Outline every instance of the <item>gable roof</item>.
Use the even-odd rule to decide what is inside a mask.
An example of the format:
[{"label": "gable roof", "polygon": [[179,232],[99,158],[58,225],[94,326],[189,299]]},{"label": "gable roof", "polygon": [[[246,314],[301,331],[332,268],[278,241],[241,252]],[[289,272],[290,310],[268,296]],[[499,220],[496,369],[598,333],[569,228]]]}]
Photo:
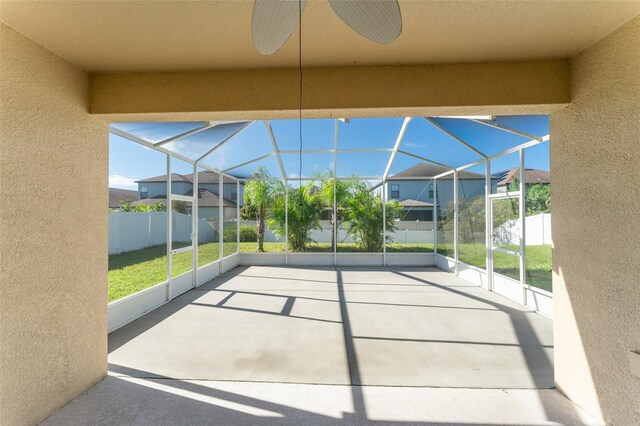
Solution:
[{"label": "gable roof", "polygon": [[[529,169],[525,168],[524,173],[524,178],[525,184],[550,183],[550,175],[549,171],[534,169]],[[499,179],[496,186],[505,186],[511,183],[514,179],[518,179],[520,170],[519,168],[512,168],[512,169],[493,175],[493,177]]]},{"label": "gable roof", "polygon": [[[390,176],[389,180],[393,180],[394,177],[399,177],[406,178],[411,177],[422,178],[435,176],[451,170],[445,167],[433,164],[425,163],[421,163]],[[461,171],[457,173],[459,179],[484,179],[485,175],[466,171]],[[453,173],[441,178],[439,179],[453,179]]]},{"label": "gable roof", "polygon": [[109,208],[120,208],[120,201],[134,201],[138,199],[138,192],[134,190],[130,190],[118,188],[109,188]]},{"label": "gable roof", "polygon": [[[220,198],[218,194],[212,192],[207,189],[199,189],[198,204],[199,207],[219,207],[219,202]],[[226,198],[222,197],[223,207],[235,207],[238,205],[236,203]],[[185,195],[189,196],[193,196],[193,191],[190,191]]]},{"label": "gable roof", "polygon": [[412,199],[406,199],[398,202],[403,207],[413,208],[414,207],[433,207],[433,203],[426,202]]},{"label": "gable roof", "polygon": [[[198,183],[218,183],[219,174],[209,171],[203,171],[198,173]],[[182,182],[193,183],[193,173],[188,174],[184,174],[172,173],[172,177],[171,182]],[[155,182],[166,182],[166,175],[167,174],[138,180],[137,179],[136,183]],[[236,181],[231,178],[224,176],[223,183],[236,183]]]},{"label": "gable roof", "polygon": [[[219,207],[219,201],[220,199],[218,195],[206,189],[200,189],[199,193],[198,206],[201,207]],[[158,202],[165,204],[167,203],[166,196],[159,196],[140,200],[130,203],[134,206],[139,205],[153,205]],[[237,207],[236,203],[228,199],[223,197],[223,207]],[[191,190],[184,194],[186,196],[193,196],[193,192]]]}]

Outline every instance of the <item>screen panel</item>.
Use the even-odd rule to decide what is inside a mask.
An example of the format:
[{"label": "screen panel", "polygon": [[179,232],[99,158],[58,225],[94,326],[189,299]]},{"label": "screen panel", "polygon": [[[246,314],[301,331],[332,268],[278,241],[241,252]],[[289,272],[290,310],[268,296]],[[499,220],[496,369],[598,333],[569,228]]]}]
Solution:
[{"label": "screen panel", "polygon": [[[335,137],[335,119],[304,119],[302,123],[302,130],[303,150],[333,150]],[[300,149],[300,124],[299,120],[272,120],[270,121],[278,147],[282,151]]]},{"label": "screen panel", "polygon": [[[301,177],[304,178],[317,178],[327,174],[331,174],[333,170],[334,154],[332,153],[303,153],[301,159],[299,154],[281,154],[281,156],[288,179],[294,180]],[[302,159],[302,168],[300,171],[300,162]]]},{"label": "screen panel", "polygon": [[250,161],[274,152],[272,142],[266,127],[262,122],[257,121],[238,133],[207,156],[202,160],[202,164],[220,170],[224,170],[242,163]]},{"label": "screen panel", "polygon": [[485,181],[484,177],[486,170],[485,163],[459,172],[458,173],[458,252],[460,261],[470,265],[485,269],[486,265],[486,210]]},{"label": "screen panel", "polygon": [[343,152],[338,152],[337,163],[337,177],[369,177],[382,178],[389,161],[391,153],[385,152],[371,152],[365,153]]},{"label": "screen panel", "polygon": [[453,138],[440,130],[432,124],[422,118],[415,118],[408,126],[403,140],[400,146],[400,150],[406,151],[451,167],[459,167],[483,158],[458,142]]},{"label": "screen panel", "polygon": [[117,129],[125,132],[154,144],[161,141],[204,126],[206,122],[138,122],[136,123],[114,123],[110,125]]},{"label": "screen panel", "polygon": [[404,118],[352,118],[345,122],[339,121],[338,128],[338,150],[351,149],[393,149],[399,134]]},{"label": "screen panel", "polygon": [[486,155],[490,156],[529,141],[530,138],[510,133],[475,122],[466,119],[454,118],[430,118],[437,124],[470,145]]},{"label": "screen panel", "polygon": [[212,127],[207,129],[162,145],[164,149],[174,152],[195,161],[212,149],[238,132],[246,128],[251,122],[238,122],[220,123]]},{"label": "screen panel", "polygon": [[552,186],[549,163],[549,142],[525,149],[525,245],[526,283],[548,291],[552,291],[551,222],[551,194]]}]

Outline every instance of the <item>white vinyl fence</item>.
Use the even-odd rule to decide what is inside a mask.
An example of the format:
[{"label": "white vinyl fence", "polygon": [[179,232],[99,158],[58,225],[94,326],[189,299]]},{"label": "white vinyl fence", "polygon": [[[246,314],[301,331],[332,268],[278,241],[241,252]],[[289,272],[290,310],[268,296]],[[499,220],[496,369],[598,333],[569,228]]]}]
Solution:
[{"label": "white vinyl fence", "polygon": [[[434,240],[432,227],[429,229],[424,229],[428,223],[432,225],[432,222],[420,222],[420,230],[415,229],[417,226],[414,220],[409,222],[396,222],[396,232],[387,232],[394,243],[429,244],[433,244]],[[329,221],[321,221],[321,230],[315,230],[311,231],[310,236],[311,240],[318,243],[330,243],[332,239],[331,237],[332,229]],[[345,243],[354,243],[355,239],[347,233],[342,224],[338,230],[338,242]],[[264,240],[266,242],[282,242],[285,238],[279,238],[266,226]],[[256,227],[256,221],[242,221],[241,225]]]},{"label": "white vinyl fence", "polygon": [[[166,212],[110,212],[109,217],[109,254],[116,254],[144,248],[157,245],[166,244]],[[432,244],[434,239],[432,230],[415,230],[415,223],[398,222],[396,231],[388,233],[394,243],[427,244]],[[173,211],[173,242],[189,242],[191,238],[191,216],[179,213]],[[217,241],[218,235],[217,231],[218,225],[217,221],[209,222],[200,218],[198,229],[200,242],[210,242]],[[321,221],[322,230],[313,230],[310,235],[312,241],[320,243],[331,243],[331,228],[328,221]],[[338,242],[351,243],[355,242],[354,238],[348,235],[345,229],[338,229]],[[267,228],[265,232],[265,242],[271,242],[284,241]],[[256,221],[243,221],[240,225],[256,226]]]},{"label": "white vinyl fence", "polygon": [[[166,244],[167,224],[167,212],[110,212],[109,217],[109,254],[116,254],[145,248],[156,245]],[[173,227],[172,234],[174,242],[191,242],[192,217],[181,213],[173,212]],[[198,229],[200,242],[211,242],[217,240],[217,223],[210,223],[200,218]]]},{"label": "white vinyl fence", "polygon": [[[525,217],[525,245],[547,245],[551,244],[551,213],[544,213]],[[518,220],[512,220],[506,222],[494,230],[494,240],[496,244],[515,245],[519,244],[520,225]]]}]

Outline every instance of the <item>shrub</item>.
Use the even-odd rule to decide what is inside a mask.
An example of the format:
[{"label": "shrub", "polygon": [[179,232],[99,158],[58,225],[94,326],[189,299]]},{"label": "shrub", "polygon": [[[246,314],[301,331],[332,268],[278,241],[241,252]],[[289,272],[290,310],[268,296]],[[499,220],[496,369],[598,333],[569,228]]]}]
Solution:
[{"label": "shrub", "polygon": [[224,228],[223,233],[223,242],[235,242],[237,238],[237,231],[236,226],[232,226]]},{"label": "shrub", "polygon": [[[269,211],[267,223],[273,231],[275,235],[281,238],[287,236],[288,238],[289,248],[293,251],[304,251],[306,244],[312,241],[309,235],[313,229],[320,229],[320,219],[323,208],[322,200],[315,192],[316,186],[311,182],[298,189],[291,188],[288,192],[289,202],[285,202],[285,192],[280,192],[275,200],[273,208]],[[287,217],[287,208],[288,210],[288,220]]]},{"label": "shrub", "polygon": [[[383,224],[383,204],[381,198],[375,195],[368,184],[362,183],[357,189],[353,196],[347,199],[345,205],[344,215],[348,223],[347,232],[355,238],[358,245],[363,248],[368,252],[377,252],[381,251],[385,242],[392,242],[388,236],[385,239]],[[387,232],[395,231],[395,220],[399,218],[402,212],[402,208],[397,201],[390,201],[386,203],[386,224],[385,224]]]},{"label": "shrub", "polygon": [[257,240],[257,230],[255,227],[248,225],[242,225],[240,228],[240,242],[256,242]]}]

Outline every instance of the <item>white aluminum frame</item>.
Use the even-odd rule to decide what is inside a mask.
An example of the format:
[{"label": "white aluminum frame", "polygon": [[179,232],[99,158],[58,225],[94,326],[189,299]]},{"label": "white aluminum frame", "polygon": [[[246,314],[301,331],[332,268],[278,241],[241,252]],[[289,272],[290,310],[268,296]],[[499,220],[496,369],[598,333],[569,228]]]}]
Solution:
[{"label": "white aluminum frame", "polygon": [[[420,117],[481,158],[458,168],[400,149],[407,129],[414,117],[405,117],[393,148],[339,149],[339,119],[335,119],[334,140],[333,149],[318,149],[302,150],[302,153],[332,153],[334,157],[333,165],[334,193],[333,211],[337,220],[337,180],[353,180],[353,177],[337,177],[338,153],[353,153],[390,152],[389,160],[382,176],[357,177],[361,180],[381,181],[383,209],[383,229],[384,241],[382,253],[337,253],[338,233],[337,221],[333,231],[335,244],[333,248],[332,263],[338,265],[343,263],[342,257],[351,259],[368,258],[363,264],[375,264],[374,256],[381,256],[382,265],[388,265],[386,225],[386,207],[389,181],[416,180],[433,180],[433,192],[434,254],[430,255],[437,264],[438,252],[438,213],[441,208],[438,204],[438,180],[453,173],[454,185],[454,245],[453,272],[458,276],[462,265],[469,267],[460,262],[458,242],[459,171],[481,164],[485,164],[486,273],[488,290],[494,290],[493,252],[501,252],[519,256],[520,272],[519,283],[522,289],[521,303],[525,306],[530,306],[528,298],[532,295],[551,297],[551,293],[526,284],[525,215],[525,184],[524,177],[525,149],[549,141],[549,135],[537,136],[488,121],[481,117],[460,117],[456,119],[466,120],[531,139],[526,142],[492,155],[487,155],[440,125],[429,117]],[[222,170],[202,164],[204,160],[230,141],[238,134],[257,121],[250,121],[195,160],[165,148],[167,144],[210,129],[220,122],[204,122],[198,127],[154,143],[112,126],[108,129],[111,133],[165,154],[167,161],[167,281],[133,295],[150,293],[153,288],[165,285],[165,304],[174,298],[172,286],[173,276],[172,255],[192,250],[192,287],[199,286],[198,270],[216,265],[218,274],[225,273],[224,260],[224,178],[230,179],[236,183],[236,252],[232,255],[240,259],[240,184],[250,179],[231,175],[230,171],[275,155],[282,177],[270,179],[285,182],[285,253],[274,253],[272,257],[284,256],[284,264],[289,265],[288,220],[288,180],[281,154],[300,154],[299,150],[280,150],[272,127],[268,120],[261,120],[266,127],[273,148],[273,152]],[[198,269],[198,205],[198,167],[218,175],[219,205],[219,259]],[[493,246],[493,234],[492,207],[494,199],[519,198],[520,245],[518,253]],[[520,174],[520,191],[496,194],[491,193],[491,161],[514,152],[519,152]],[[192,202],[192,246],[172,250],[173,227],[172,204],[174,200]],[[450,169],[435,176],[413,177],[396,177],[389,175],[398,153],[426,162]],[[172,194],[171,157],[193,164],[193,197]],[[329,255],[327,253],[302,253],[307,258]],[[307,182],[317,180],[316,177],[303,176],[295,179]],[[394,253],[394,264],[405,254]],[[257,255],[271,255],[271,253],[258,253]],[[424,255],[418,253],[406,255]]]},{"label": "white aluminum frame", "polygon": [[224,235],[223,237],[224,229],[224,205],[223,201],[224,195],[223,191],[224,189],[224,180],[223,176],[219,176],[218,183],[218,189],[219,207],[218,211],[219,221],[218,227],[219,251],[219,269],[221,275],[223,272],[224,244]]},{"label": "white aluminum frame", "polygon": [[337,199],[337,172],[338,150],[339,121],[340,120],[335,120],[334,125],[334,150],[333,173],[333,207],[332,205],[334,223],[332,233],[333,231],[333,240],[334,244],[332,248],[333,252],[333,263],[335,267],[337,264],[337,256],[338,234],[338,222]]},{"label": "white aluminum frame", "polygon": [[199,185],[198,168],[197,164],[193,164],[193,176],[192,180],[193,184],[193,192],[192,217],[192,265],[193,274],[192,278],[193,280],[192,287],[196,289],[198,281],[198,252],[199,232],[198,228],[199,224],[198,212],[199,206]]},{"label": "white aluminum frame", "polygon": [[171,301],[172,293],[171,294],[172,280],[172,232],[173,224],[172,201],[172,183],[171,160],[171,156],[167,154],[166,158],[167,162],[166,166],[167,178],[166,186],[167,196],[167,223],[166,227],[167,231],[167,238],[166,242],[167,250],[167,279],[168,283],[166,289],[166,300],[167,302]]}]

